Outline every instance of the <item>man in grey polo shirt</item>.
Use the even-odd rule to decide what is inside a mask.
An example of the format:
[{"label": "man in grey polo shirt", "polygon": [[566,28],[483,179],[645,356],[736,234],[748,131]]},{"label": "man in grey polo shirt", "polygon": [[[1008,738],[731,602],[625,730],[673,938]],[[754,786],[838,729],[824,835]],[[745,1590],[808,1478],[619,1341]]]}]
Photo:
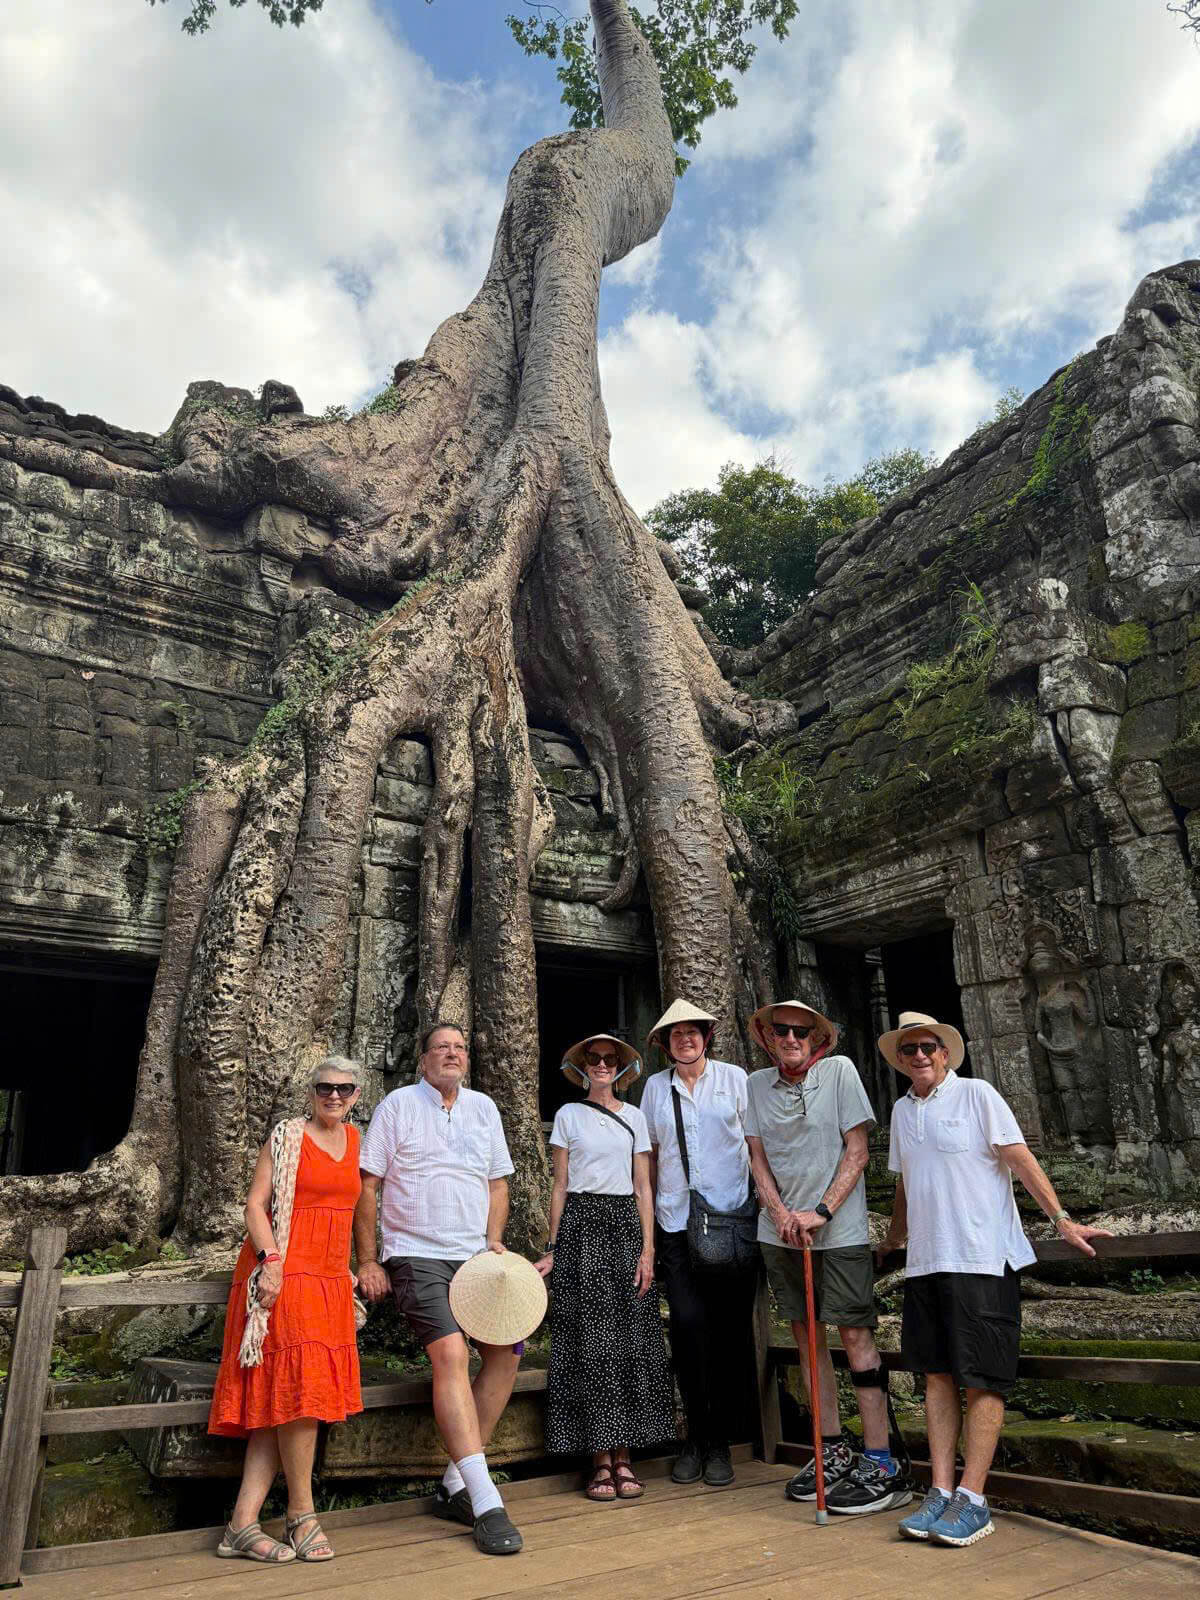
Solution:
[{"label": "man in grey polo shirt", "polygon": [[[760,1205],[758,1238],[776,1300],[791,1322],[807,1386],[819,1382],[828,1510],[856,1516],[906,1504],[912,1497],[911,1485],[889,1450],[885,1375],[872,1332],[877,1322],[863,1174],[868,1158],[868,1132],[875,1119],[855,1066],[848,1057],[835,1054],[837,1027],[812,1007],[795,999],[763,1006],[753,1016],[750,1031],[775,1064],[750,1076],[745,1128]],[[826,1341],[826,1324],[836,1324],[850,1364],[863,1424],[864,1451],[858,1462],[841,1436],[836,1383]],[[808,1373],[803,1247],[811,1245],[818,1340],[818,1373]],[[790,1479],[785,1492],[793,1501],[816,1499],[815,1460]]]}]

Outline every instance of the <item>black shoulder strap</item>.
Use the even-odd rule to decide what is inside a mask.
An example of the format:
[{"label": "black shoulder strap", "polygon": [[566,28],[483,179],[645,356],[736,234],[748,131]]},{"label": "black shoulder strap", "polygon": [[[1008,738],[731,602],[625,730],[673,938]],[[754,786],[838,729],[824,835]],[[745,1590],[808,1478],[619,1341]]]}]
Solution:
[{"label": "black shoulder strap", "polygon": [[579,1103],[609,1118],[618,1124],[630,1137],[636,1147],[636,1134],[634,1129],[618,1114],[585,1098]]},{"label": "black shoulder strap", "polygon": [[677,1089],[672,1083],[671,1090],[674,1107],[674,1114],[678,1146],[685,1175],[685,1179],[690,1187],[690,1166],[681,1108],[681,1098]]}]

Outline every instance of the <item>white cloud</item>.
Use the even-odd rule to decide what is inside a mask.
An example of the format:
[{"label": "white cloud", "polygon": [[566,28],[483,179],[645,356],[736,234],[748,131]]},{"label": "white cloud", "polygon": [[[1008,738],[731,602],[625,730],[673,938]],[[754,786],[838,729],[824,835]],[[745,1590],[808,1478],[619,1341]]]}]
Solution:
[{"label": "white cloud", "polygon": [[[766,42],[733,114],[715,119],[676,204],[680,213],[710,202],[721,221],[704,260],[708,312],[693,312],[708,352],[709,402],[752,439],[784,438],[799,474],[847,473],[879,449],[911,443],[943,452],[972,429],[1013,374],[1048,373],[1078,347],[1112,328],[1141,274],[1200,249],[1200,57],[1162,6],[1095,0],[1084,10],[1029,0],[812,0],[785,47]],[[1169,189],[1155,179],[1182,160]],[[622,442],[625,422],[613,406],[615,437]]]},{"label": "white cloud", "polygon": [[439,320],[471,299],[486,264],[521,99],[514,89],[446,86],[388,28],[367,0],[340,0],[300,30],[269,28],[255,9],[223,13],[211,33],[194,41],[180,34],[177,19],[132,0],[81,6],[74,0],[7,0],[0,23],[0,232],[5,290],[4,382],[127,425],[159,430],[169,421],[189,379],[208,376],[251,387],[271,375],[295,384],[310,409],[353,398],[386,378],[395,359],[420,351]]}]

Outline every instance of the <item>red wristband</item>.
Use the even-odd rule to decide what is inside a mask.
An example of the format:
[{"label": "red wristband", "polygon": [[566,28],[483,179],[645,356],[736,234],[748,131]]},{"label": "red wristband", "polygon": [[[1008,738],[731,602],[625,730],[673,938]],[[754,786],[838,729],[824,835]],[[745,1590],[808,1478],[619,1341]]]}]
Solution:
[{"label": "red wristband", "polygon": [[271,1252],[264,1255],[261,1260],[260,1265],[265,1265],[273,1261],[277,1261],[282,1262],[283,1258],[278,1252]]}]

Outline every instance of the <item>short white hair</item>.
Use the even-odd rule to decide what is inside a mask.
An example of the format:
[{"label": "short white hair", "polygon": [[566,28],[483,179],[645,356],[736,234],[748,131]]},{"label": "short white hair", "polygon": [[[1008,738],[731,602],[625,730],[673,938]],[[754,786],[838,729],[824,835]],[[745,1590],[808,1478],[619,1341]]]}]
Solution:
[{"label": "short white hair", "polygon": [[356,1088],[362,1088],[363,1069],[360,1064],[341,1054],[329,1054],[310,1072],[309,1089],[313,1090],[318,1082],[323,1080],[325,1074],[331,1071],[350,1077]]}]

